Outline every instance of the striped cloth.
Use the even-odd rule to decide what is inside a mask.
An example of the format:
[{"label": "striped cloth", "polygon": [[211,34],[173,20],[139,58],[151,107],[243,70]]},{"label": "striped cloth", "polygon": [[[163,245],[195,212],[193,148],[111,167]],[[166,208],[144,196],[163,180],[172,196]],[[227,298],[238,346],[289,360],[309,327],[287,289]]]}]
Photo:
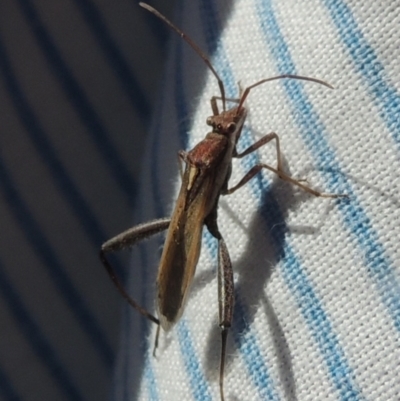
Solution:
[{"label": "striped cloth", "polygon": [[[4,400],[108,400],[109,384],[113,374],[112,400],[219,400],[218,377],[220,344],[216,275],[216,243],[205,229],[201,256],[187,307],[180,322],[168,334],[162,333],[155,359],[152,355],[156,328],[121,301],[97,261],[97,248],[104,239],[128,227],[134,199],[135,223],[169,215],[180,184],[176,150],[192,148],[209,131],[204,119],[211,114],[209,99],[219,91],[214,77],[182,39],[172,35],[161,89],[156,96],[156,68],[161,65],[159,52],[167,35],[162,23],[132,2],[57,1],[7,0],[0,5],[0,133],[0,182],[3,231],[0,259],[1,310],[0,395]],[[235,273],[235,316],[228,343],[225,386],[226,400],[400,400],[400,321],[399,186],[400,101],[399,0],[390,2],[263,0],[190,0],[178,2],[177,11],[162,9],[207,52],[223,80],[228,97],[238,97],[238,81],[243,88],[265,77],[288,73],[320,78],[335,86],[335,91],[313,83],[284,80],[254,88],[247,99],[248,119],[238,147],[243,150],[265,133],[278,132],[287,171],[323,192],[348,194],[349,199],[315,199],[265,171],[234,194],[220,199],[219,226],[229,249]],[[129,276],[121,266],[125,260],[114,261],[135,299],[153,311],[155,280],[162,236],[134,248]],[[269,144],[234,164],[231,186],[259,161],[275,165],[276,153],[273,144]],[[155,102],[146,150],[139,147]],[[114,353],[119,329],[119,346],[113,375]],[[141,155],[145,159],[141,176],[137,164]],[[122,303],[122,323],[117,323]]]},{"label": "striped cloth", "polygon": [[[400,311],[399,194],[400,148],[399,45],[400,3],[344,1],[238,0],[234,2],[201,0],[182,2],[173,20],[211,56],[213,64],[223,79],[228,97],[238,97],[238,81],[245,87],[265,77],[289,73],[321,78],[332,84],[335,90],[311,83],[287,80],[255,88],[248,97],[249,116],[238,147],[243,150],[263,134],[273,131],[279,133],[288,171],[295,177],[306,178],[312,186],[326,192],[347,194],[350,199],[323,199],[310,196],[266,172],[232,195],[220,200],[219,224],[232,258],[236,283],[235,317],[229,339],[224,394],[227,400],[400,400]],[[151,355],[156,330],[126,306],[116,373],[114,400],[219,400],[218,373],[220,343],[216,276],[216,242],[205,229],[201,256],[189,301],[182,319],[172,331],[162,335],[156,358]],[[204,137],[208,129],[204,121],[211,113],[209,98],[219,93],[216,80],[190,48],[177,36],[172,39],[163,88],[154,114],[136,214],[136,223],[169,215],[180,183],[176,159],[176,149],[190,149]],[[153,310],[155,276],[162,242],[161,238],[141,245],[134,254],[130,287],[141,303]],[[270,144],[233,165],[232,186],[259,160],[275,165],[276,157],[274,146]]]},{"label": "striped cloth", "polygon": [[[167,30],[130,0],[103,2],[95,0],[52,1],[32,0],[1,0],[0,5],[0,215],[1,222],[0,271],[0,400],[109,400],[115,356],[118,344],[122,299],[110,282],[98,258],[98,251],[102,242],[131,224],[143,145],[161,75],[166,34]],[[172,3],[166,7],[159,1],[165,12],[171,12]]]}]

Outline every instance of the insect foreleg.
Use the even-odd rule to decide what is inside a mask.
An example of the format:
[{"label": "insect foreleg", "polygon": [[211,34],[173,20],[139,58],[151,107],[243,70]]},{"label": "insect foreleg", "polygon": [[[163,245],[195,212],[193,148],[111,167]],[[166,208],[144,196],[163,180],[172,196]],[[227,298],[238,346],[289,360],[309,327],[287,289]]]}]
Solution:
[{"label": "insect foreleg", "polygon": [[269,142],[274,139],[276,140],[277,162],[277,170],[279,171],[283,171],[281,157],[280,144],[279,137],[276,133],[272,132],[264,136],[257,141],[242,152],[240,153],[236,153],[233,157],[240,158],[241,158],[253,152],[262,146],[263,146]]},{"label": "insect foreleg", "polygon": [[117,276],[114,269],[111,265],[106,257],[106,253],[113,252],[131,247],[141,240],[146,239],[167,229],[170,224],[170,218],[163,218],[133,227],[105,242],[102,246],[100,252],[100,258],[105,268],[111,279],[119,291],[132,307],[136,309],[140,313],[147,318],[158,325],[159,325],[159,320],[136,302],[129,295],[126,291],[123,285]]}]

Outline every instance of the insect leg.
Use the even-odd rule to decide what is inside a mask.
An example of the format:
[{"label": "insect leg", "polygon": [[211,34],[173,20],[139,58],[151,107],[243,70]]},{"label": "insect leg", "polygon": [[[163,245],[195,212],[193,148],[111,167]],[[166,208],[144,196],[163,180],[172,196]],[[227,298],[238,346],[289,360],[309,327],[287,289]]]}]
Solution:
[{"label": "insect leg", "polygon": [[283,171],[281,157],[280,144],[279,137],[276,133],[272,132],[264,136],[257,141],[242,152],[240,153],[236,153],[234,157],[239,158],[241,158],[253,152],[262,146],[263,146],[269,142],[274,139],[276,140],[277,162],[277,170],[279,171]]},{"label": "insect leg", "polygon": [[220,387],[221,401],[224,401],[223,381],[226,355],[226,350],[228,331],[232,325],[234,302],[234,289],[233,272],[230,257],[224,239],[221,237],[218,241],[218,275],[219,309],[220,320],[219,325],[221,329],[221,345],[220,368],[220,374],[219,381]]},{"label": "insect leg", "polygon": [[302,182],[298,180],[294,179],[287,175],[282,171],[274,168],[266,164],[259,163],[253,166],[245,176],[233,187],[224,191],[223,195],[231,194],[244,185],[250,180],[258,173],[264,168],[269,170],[273,172],[278,175],[281,179],[299,187],[305,191],[315,196],[320,197],[332,198],[347,197],[347,194],[336,194],[324,193],[317,191],[310,187],[306,185],[302,184]]},{"label": "insect leg", "polygon": [[224,384],[223,386],[226,354],[227,338],[229,330],[232,324],[234,305],[234,283],[232,266],[228,250],[225,242],[219,231],[216,218],[217,214],[216,207],[208,217],[205,222],[206,225],[211,234],[218,240],[218,289],[219,311],[219,325],[221,329],[221,344],[220,367],[219,384],[221,401],[224,401]]},{"label": "insect leg", "polygon": [[138,225],[129,229],[107,241],[102,246],[100,252],[100,258],[109,276],[119,291],[131,306],[148,319],[159,325],[159,320],[136,302],[129,295],[126,291],[123,285],[117,276],[114,269],[106,258],[106,253],[113,252],[131,247],[141,240],[148,238],[167,229],[170,223],[170,218],[164,218],[162,219],[155,220],[148,223]]}]

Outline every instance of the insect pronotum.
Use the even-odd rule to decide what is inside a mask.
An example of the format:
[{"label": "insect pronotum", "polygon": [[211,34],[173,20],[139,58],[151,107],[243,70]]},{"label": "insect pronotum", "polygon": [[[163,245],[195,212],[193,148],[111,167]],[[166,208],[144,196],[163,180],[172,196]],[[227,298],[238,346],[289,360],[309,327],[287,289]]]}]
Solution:
[{"label": "insect pronotum", "polygon": [[[100,258],[112,280],[120,292],[133,308],[158,326],[155,345],[157,347],[160,326],[167,331],[178,321],[183,312],[200,254],[203,224],[218,241],[218,278],[219,324],[221,331],[221,346],[219,380],[220,398],[224,401],[224,388],[223,384],[226,347],[228,331],[232,324],[234,300],[234,284],[232,267],[228,250],[217,225],[217,209],[220,195],[229,195],[244,185],[263,169],[271,170],[282,179],[291,183],[316,196],[337,198],[343,195],[321,193],[290,177],[283,171],[279,138],[276,133],[269,133],[261,138],[241,153],[236,148],[246,116],[245,100],[253,88],[270,81],[287,78],[314,82],[332,88],[329,84],[317,79],[287,74],[261,80],[241,91],[239,99],[226,99],[224,84],[208,58],[202,51],[189,37],[155,9],[144,3],[138,4],[162,20],[188,43],[209,68],[218,81],[220,96],[211,97],[212,116],[207,118],[207,123],[211,128],[211,132],[190,151],[178,151],[179,157],[186,165],[180,190],[172,216],[156,220],[135,226],[107,241],[101,247]],[[157,317],[139,305],[126,291],[106,257],[107,253],[129,248],[139,242],[167,229],[167,233],[160,261],[157,280]],[[232,167],[232,158],[242,158],[271,141],[275,139],[277,155],[277,166],[273,167],[263,163],[255,164],[235,186],[228,188]],[[226,105],[227,101],[235,103],[234,107],[227,109]],[[218,107],[217,100],[222,102],[222,112]]]}]

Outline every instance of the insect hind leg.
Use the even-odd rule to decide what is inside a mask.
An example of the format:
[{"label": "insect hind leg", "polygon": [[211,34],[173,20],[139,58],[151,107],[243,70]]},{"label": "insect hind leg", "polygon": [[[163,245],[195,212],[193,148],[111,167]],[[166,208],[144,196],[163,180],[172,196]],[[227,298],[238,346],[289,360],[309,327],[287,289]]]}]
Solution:
[{"label": "insect hind leg", "polygon": [[[122,283],[116,274],[115,270],[107,259],[106,254],[129,248],[136,244],[137,242],[150,237],[167,229],[170,223],[170,218],[163,218],[144,224],[133,227],[107,241],[103,244],[99,253],[100,259],[112,281],[118,290],[131,306],[148,319],[159,326],[160,323],[158,319],[135,301],[130,296],[125,289]],[[157,333],[156,344],[158,341],[158,335]]]},{"label": "insect hind leg", "polygon": [[221,401],[224,401],[224,377],[227,341],[227,339],[229,330],[232,325],[234,305],[234,284],[232,264],[226,244],[218,228],[217,221],[217,209],[216,205],[208,217],[206,218],[205,223],[209,231],[218,241],[218,292],[219,314],[219,324],[221,331],[221,348],[220,361],[219,384]]}]

